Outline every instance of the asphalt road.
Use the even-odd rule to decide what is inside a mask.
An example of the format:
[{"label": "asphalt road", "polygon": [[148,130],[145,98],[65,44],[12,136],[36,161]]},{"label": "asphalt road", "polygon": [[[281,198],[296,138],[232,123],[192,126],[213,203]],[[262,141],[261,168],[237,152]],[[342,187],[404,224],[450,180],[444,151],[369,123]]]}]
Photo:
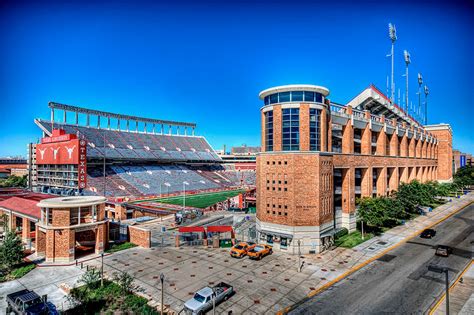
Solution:
[{"label": "asphalt road", "polygon": [[[308,300],[289,313],[292,314],[378,314],[382,313],[401,314],[425,313],[433,302],[440,296],[445,289],[445,274],[438,274],[427,270],[427,266],[431,264],[449,268],[449,280],[453,282],[458,273],[463,270],[472,257],[474,222],[474,205],[470,205],[455,215],[434,227],[437,233],[433,240],[416,237],[364,267],[317,295]],[[434,256],[435,248],[437,244],[450,245],[453,249],[453,253],[448,257]]]}]

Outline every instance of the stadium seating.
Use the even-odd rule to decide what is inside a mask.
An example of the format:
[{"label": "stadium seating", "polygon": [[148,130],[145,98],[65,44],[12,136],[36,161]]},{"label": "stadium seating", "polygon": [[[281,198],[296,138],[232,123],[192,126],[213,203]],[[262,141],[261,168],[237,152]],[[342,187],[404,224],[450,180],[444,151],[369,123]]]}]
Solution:
[{"label": "stadium seating", "polygon": [[[93,127],[78,126],[69,124],[55,124],[55,128],[62,128],[68,133],[77,135],[86,139],[89,145],[87,155],[94,158],[103,158],[105,151],[105,156],[112,159],[133,160],[189,161],[199,161],[212,162],[221,161],[220,157],[216,154],[204,138],[200,136],[166,135],[124,131],[104,129],[100,129]],[[38,119],[37,122],[42,128],[49,131],[53,129],[51,122]]]}]

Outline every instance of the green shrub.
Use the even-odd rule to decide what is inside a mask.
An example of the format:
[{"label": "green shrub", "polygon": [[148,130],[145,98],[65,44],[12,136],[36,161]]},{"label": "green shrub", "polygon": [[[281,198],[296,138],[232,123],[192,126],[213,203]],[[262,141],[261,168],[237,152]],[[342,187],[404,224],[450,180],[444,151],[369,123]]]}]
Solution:
[{"label": "green shrub", "polygon": [[348,234],[349,233],[347,228],[342,228],[336,232],[335,237],[338,238],[343,237],[343,236]]},{"label": "green shrub", "polygon": [[10,272],[10,278],[13,279],[17,279],[22,277],[35,268],[37,266],[33,263],[29,263],[25,265],[14,269]]},{"label": "green shrub", "polygon": [[118,244],[114,244],[107,250],[105,251],[108,253],[112,253],[127,249],[132,248],[138,246],[134,244],[129,242],[123,242],[125,243]]}]

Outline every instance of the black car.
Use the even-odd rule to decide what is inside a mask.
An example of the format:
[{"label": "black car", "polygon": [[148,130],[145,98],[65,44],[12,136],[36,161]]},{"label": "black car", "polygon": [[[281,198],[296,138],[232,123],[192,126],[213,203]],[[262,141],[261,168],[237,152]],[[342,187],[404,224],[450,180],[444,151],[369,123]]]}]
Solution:
[{"label": "black car", "polygon": [[435,255],[444,257],[448,257],[452,252],[453,251],[451,247],[444,245],[438,245],[436,250]]},{"label": "black car", "polygon": [[430,239],[432,238],[436,235],[436,231],[432,229],[425,229],[420,235],[421,238],[425,238]]}]

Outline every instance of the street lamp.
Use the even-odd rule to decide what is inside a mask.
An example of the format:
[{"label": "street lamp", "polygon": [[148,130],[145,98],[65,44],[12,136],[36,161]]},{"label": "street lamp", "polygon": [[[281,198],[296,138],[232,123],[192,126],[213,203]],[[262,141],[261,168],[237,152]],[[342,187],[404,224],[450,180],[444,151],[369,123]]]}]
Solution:
[{"label": "street lamp", "polygon": [[428,119],[427,112],[427,104],[428,100],[427,99],[429,93],[429,89],[425,84],[424,88],[425,100],[425,124],[428,124],[427,117]]},{"label": "street lamp", "polygon": [[428,268],[428,270],[433,272],[440,273],[445,273],[445,283],[446,287],[445,292],[446,290],[446,314],[449,315],[449,285],[448,268],[444,267],[439,267],[435,265],[429,265]]},{"label": "street lamp", "polygon": [[164,314],[164,274],[162,273],[160,273],[160,279],[162,291],[161,294],[161,313],[159,314]]},{"label": "street lamp", "polygon": [[183,211],[185,210],[186,202],[186,185],[190,185],[189,184],[187,181],[183,181],[183,190],[184,194],[183,203]]},{"label": "street lamp", "polygon": [[104,263],[103,259],[104,257],[104,253],[101,253],[101,287],[103,287],[103,283],[104,267]]},{"label": "street lamp", "polygon": [[388,56],[391,56],[391,93],[390,100],[393,105],[394,102],[395,85],[394,80],[394,46],[396,39],[397,41],[396,28],[392,23],[389,23],[389,37],[391,41],[392,44],[391,49],[391,54]]},{"label": "street lamp", "polygon": [[409,101],[408,90],[408,66],[411,62],[411,58],[410,53],[406,50],[404,50],[404,58],[406,66],[406,74],[405,72],[406,80],[406,93],[405,98],[406,96],[406,102],[405,107],[407,113],[409,104],[408,99]]}]

